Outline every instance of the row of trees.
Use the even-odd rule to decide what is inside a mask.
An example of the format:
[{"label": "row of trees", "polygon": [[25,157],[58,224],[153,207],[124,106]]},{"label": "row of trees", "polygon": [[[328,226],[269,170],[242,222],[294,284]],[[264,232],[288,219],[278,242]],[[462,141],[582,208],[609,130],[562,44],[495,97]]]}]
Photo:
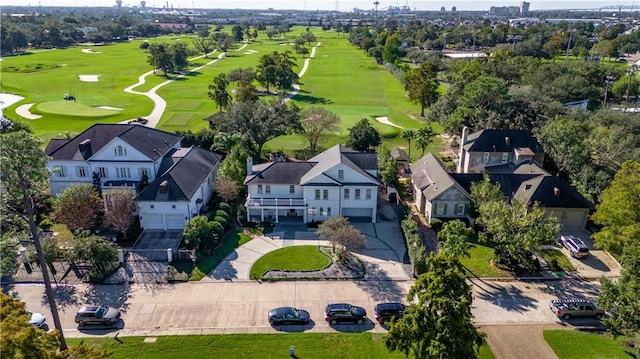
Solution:
[{"label": "row of trees", "polygon": [[139,46],[148,53],[148,63],[153,67],[154,71],[159,68],[163,70],[164,76],[167,76],[167,72],[181,72],[188,64],[189,49],[186,44],[182,42],[177,42],[173,44],[161,43],[150,43],[144,42]]}]

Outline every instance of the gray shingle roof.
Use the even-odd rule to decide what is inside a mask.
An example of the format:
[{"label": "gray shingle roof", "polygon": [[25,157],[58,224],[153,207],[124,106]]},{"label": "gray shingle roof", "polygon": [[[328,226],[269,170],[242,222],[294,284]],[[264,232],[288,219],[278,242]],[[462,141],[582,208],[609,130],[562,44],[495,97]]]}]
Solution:
[{"label": "gray shingle roof", "polygon": [[[337,145],[329,149],[306,161],[315,164],[313,168],[304,175],[300,180],[300,184],[307,184],[313,179],[320,176],[329,169],[341,163],[347,166],[356,172],[368,178],[373,182],[379,185],[380,181],[365,170],[377,170],[377,153],[361,152],[353,150],[341,145]],[[332,180],[337,181],[337,179]]]},{"label": "gray shingle roof", "polygon": [[165,155],[173,146],[181,141],[182,136],[140,125],[130,124],[95,124],[74,138],[63,143],[66,140],[55,139],[51,140],[46,148],[46,154],[50,156],[55,160],[85,160],[89,159],[79,151],[79,144],[87,139],[91,139],[91,145],[92,153],[95,154],[115,138],[118,137],[146,156],[155,161]]},{"label": "gray shingle roof", "polygon": [[397,161],[406,161],[406,162],[410,161],[409,157],[405,151],[397,147],[395,147],[390,150],[390,154],[392,158],[393,158]]},{"label": "gray shingle roof", "polygon": [[262,166],[262,170],[248,176],[245,180],[244,184],[299,184],[301,179],[314,165],[306,162],[271,162],[266,164],[260,164],[253,167],[257,170],[257,166]]},{"label": "gray shingle roof", "polygon": [[412,172],[411,177],[414,184],[424,195],[426,199],[430,201],[440,195],[448,189],[456,185],[456,183],[447,171],[441,161],[431,153],[427,153],[411,166]]},{"label": "gray shingle roof", "polygon": [[539,176],[522,182],[513,197],[519,200],[524,201],[531,206],[534,202],[538,202],[542,207],[559,208],[585,208],[594,209],[593,204],[583,196],[572,186],[565,180],[559,177],[553,176]]},{"label": "gray shingle roof", "polygon": [[542,146],[535,137],[525,130],[502,130],[484,129],[469,135],[466,142],[463,145],[468,152],[510,152],[517,148],[521,149],[528,148],[534,153],[543,153]]},{"label": "gray shingle roof", "polygon": [[[137,196],[136,200],[147,201],[185,201],[191,199],[203,182],[222,158],[220,154],[208,151],[198,147],[192,146],[174,152],[171,157],[171,161],[172,165],[167,169],[150,184]],[[163,181],[167,181],[168,187],[167,193],[160,193],[160,185]]]}]

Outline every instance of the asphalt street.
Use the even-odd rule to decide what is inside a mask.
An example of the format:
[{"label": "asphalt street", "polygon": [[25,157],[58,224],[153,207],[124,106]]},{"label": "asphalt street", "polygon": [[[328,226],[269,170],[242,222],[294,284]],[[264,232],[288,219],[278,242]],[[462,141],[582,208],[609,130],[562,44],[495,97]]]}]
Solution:
[{"label": "asphalt street", "polygon": [[[161,335],[243,333],[273,333],[281,331],[309,332],[356,331],[385,332],[384,328],[370,320],[364,325],[339,325],[331,327],[323,319],[324,308],[328,303],[345,302],[364,307],[371,319],[375,303],[386,301],[403,301],[413,281],[332,281],[240,282],[221,282],[142,285],[85,285],[61,286],[55,289],[61,320],[66,337],[86,337],[108,335]],[[576,295],[594,297],[599,290],[597,282],[565,281],[541,282],[509,282],[473,280],[474,302],[472,311],[477,325],[546,324],[559,324],[565,326],[548,308],[549,301],[559,296]],[[89,327],[79,330],[73,320],[76,311],[82,304],[99,304],[120,308],[123,314],[122,319],[114,328]],[[37,284],[21,284],[3,288],[7,292],[27,303],[27,310],[44,313],[48,320],[49,325],[53,325],[44,294],[44,286]],[[271,327],[267,320],[267,310],[281,306],[293,306],[307,310],[311,313],[312,322],[306,326]],[[589,325],[593,320],[585,319],[569,325]]]}]

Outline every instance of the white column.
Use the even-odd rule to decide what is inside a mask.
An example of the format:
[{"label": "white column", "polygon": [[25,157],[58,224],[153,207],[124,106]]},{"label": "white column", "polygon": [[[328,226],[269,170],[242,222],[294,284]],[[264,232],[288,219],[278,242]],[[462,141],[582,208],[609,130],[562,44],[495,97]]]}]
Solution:
[{"label": "white column", "polygon": [[167,254],[168,262],[172,262],[172,250],[171,248],[167,248]]},{"label": "white column", "polygon": [[124,254],[123,249],[118,249],[118,253],[117,254],[119,262],[120,263],[124,263]]}]

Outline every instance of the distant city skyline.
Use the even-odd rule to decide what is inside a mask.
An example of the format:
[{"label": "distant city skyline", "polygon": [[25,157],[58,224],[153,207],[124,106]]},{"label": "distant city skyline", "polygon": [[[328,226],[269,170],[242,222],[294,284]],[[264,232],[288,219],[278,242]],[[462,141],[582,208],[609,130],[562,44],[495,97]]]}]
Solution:
[{"label": "distant city skyline", "polygon": [[[168,0],[146,0],[146,7],[161,8],[169,4],[169,8],[180,9],[200,8],[213,9],[264,9],[285,10],[289,9],[306,10],[335,10],[347,12],[354,8],[367,9],[374,8],[373,1],[355,0],[282,0],[273,1],[257,0]],[[522,1],[496,0],[485,1],[471,0],[456,1],[452,0],[431,0],[427,1],[409,0],[400,0],[384,1],[379,0],[378,10],[383,10],[391,6],[408,6],[412,9],[423,10],[439,10],[443,5],[448,12],[455,6],[459,11],[480,10],[487,10],[492,6],[519,6]],[[594,0],[566,1],[540,0],[538,1],[530,1],[530,11],[549,9],[597,8],[609,5],[639,5],[640,0],[631,1],[627,0],[613,1],[608,0],[600,1]],[[116,5],[115,0],[30,0],[20,3],[8,0],[4,6],[12,5],[47,6],[100,7],[111,7]],[[140,6],[140,1],[122,0],[122,7]]]}]

